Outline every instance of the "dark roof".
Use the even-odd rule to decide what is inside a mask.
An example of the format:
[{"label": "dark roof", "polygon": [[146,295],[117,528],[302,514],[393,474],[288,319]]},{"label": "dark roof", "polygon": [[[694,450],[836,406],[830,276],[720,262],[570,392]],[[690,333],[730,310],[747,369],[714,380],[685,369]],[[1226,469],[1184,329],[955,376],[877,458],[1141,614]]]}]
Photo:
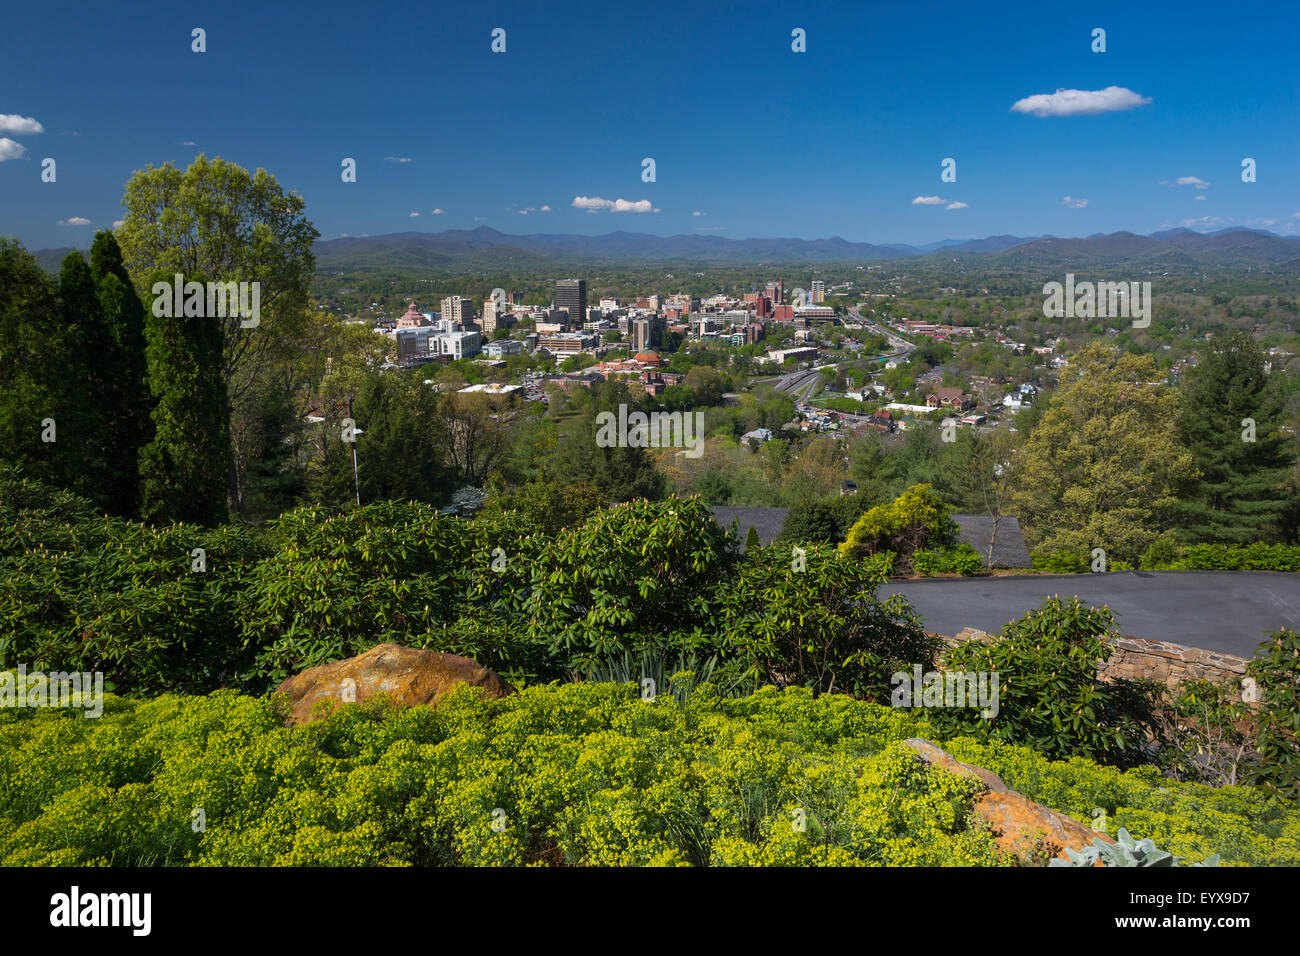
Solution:
[{"label": "dark roof", "polygon": [[733,520],[737,520],[741,551],[748,536],[748,528],[754,527],[762,544],[770,544],[782,532],[789,508],[763,507],[714,506],[712,510],[717,521],[724,529],[729,528]]},{"label": "dark roof", "polygon": [[[1028,568],[1032,566],[1032,561],[1017,518],[1010,516],[1002,516],[997,519],[997,540],[991,566],[997,568]],[[987,561],[989,545],[993,531],[993,518],[988,515],[956,514],[951,516],[960,528],[958,538],[959,542],[970,544]]]}]

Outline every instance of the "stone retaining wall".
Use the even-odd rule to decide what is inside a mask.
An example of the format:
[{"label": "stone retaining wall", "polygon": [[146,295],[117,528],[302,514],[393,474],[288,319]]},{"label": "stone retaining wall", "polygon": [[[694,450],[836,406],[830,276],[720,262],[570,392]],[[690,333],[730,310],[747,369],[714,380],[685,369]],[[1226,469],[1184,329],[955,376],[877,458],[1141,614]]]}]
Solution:
[{"label": "stone retaining wall", "polygon": [[[1247,659],[1229,654],[1166,642],[1123,636],[1113,642],[1116,651],[1101,669],[1100,676],[1104,678],[1153,679],[1172,689],[1183,682],[1204,679],[1219,684],[1231,681],[1240,685],[1246,674]],[[952,637],[937,635],[950,648],[970,640],[993,641],[998,636],[967,627]]]}]

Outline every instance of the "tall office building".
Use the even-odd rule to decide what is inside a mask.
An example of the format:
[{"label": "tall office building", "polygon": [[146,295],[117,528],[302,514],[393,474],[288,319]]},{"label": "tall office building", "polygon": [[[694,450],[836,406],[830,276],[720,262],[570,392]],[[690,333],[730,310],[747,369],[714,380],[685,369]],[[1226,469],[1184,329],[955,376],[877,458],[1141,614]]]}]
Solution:
[{"label": "tall office building", "polygon": [[463,330],[474,323],[475,312],[472,300],[459,296],[453,296],[443,298],[441,316],[443,320],[450,320],[452,330]]},{"label": "tall office building", "polygon": [[485,337],[490,337],[499,329],[509,329],[515,324],[516,318],[514,313],[503,307],[499,308],[495,299],[489,298],[484,301],[481,330]]},{"label": "tall office building", "polygon": [[633,353],[641,352],[658,347],[661,343],[664,326],[663,320],[657,316],[639,317],[631,322],[632,348]]},{"label": "tall office building", "polygon": [[586,281],[579,279],[557,280],[555,296],[555,305],[557,309],[567,309],[569,316],[569,320],[571,327],[581,328],[586,320]]},{"label": "tall office building", "polygon": [[782,278],[777,280],[766,283],[766,293],[771,300],[774,306],[785,304],[784,295],[784,285]]},{"label": "tall office building", "polygon": [[825,299],[825,289],[824,282],[820,280],[812,280],[811,299],[812,303],[823,303]]}]

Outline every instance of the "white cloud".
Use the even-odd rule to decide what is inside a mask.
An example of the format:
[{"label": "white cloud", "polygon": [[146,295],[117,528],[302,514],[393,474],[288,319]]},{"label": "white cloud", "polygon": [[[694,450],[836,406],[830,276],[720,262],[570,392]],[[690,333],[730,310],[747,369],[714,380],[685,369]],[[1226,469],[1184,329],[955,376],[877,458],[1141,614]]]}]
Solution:
[{"label": "white cloud", "polygon": [[75,216],[65,220],[59,220],[57,225],[62,226],[86,226],[91,224],[90,220],[83,217],[75,217]]},{"label": "white cloud", "polygon": [[404,164],[412,162],[412,158],[408,157],[397,157],[389,156],[385,157],[385,161],[400,164]]},{"label": "white cloud", "polygon": [[938,205],[942,204],[946,201],[938,196],[917,196],[912,201],[912,205]]},{"label": "white cloud", "polygon": [[548,212],[553,211],[549,205],[543,205],[539,210],[543,212]]},{"label": "white cloud", "polygon": [[1199,201],[1206,201],[1208,197],[1199,194],[1194,196],[1194,200]]},{"label": "white cloud", "polygon": [[1089,200],[1085,198],[1075,199],[1068,195],[1062,198],[1062,204],[1067,207],[1077,209],[1087,207]]},{"label": "white cloud", "polygon": [[658,211],[649,200],[630,201],[621,198],[613,201],[597,197],[576,196],[572,203],[573,207],[593,212],[602,209],[614,212],[624,212],[645,213]]},{"label": "white cloud", "polygon": [[421,214],[417,211],[414,211],[408,215],[412,218],[417,217]]},{"label": "white cloud", "polygon": [[0,132],[8,132],[23,135],[33,135],[40,134],[45,131],[43,126],[33,118],[21,116],[17,114],[0,114]]},{"label": "white cloud", "polygon": [[1224,228],[1237,223],[1234,217],[1205,216],[1194,218],[1184,219],[1179,222],[1180,226],[1194,230],[1210,230]]},{"label": "white cloud", "polygon": [[124,220],[117,220],[112,223],[112,228],[115,229],[122,227],[124,224]]},{"label": "white cloud", "polygon": [[698,217],[706,216],[708,214],[701,211],[694,211],[691,216]]},{"label": "white cloud", "polygon": [[950,203],[945,207],[948,210],[953,210],[969,208],[967,203],[958,201]]},{"label": "white cloud", "polygon": [[0,137],[0,162],[20,158],[26,154],[27,150],[20,143],[8,138]]},{"label": "white cloud", "polygon": [[196,142],[192,141],[182,141],[179,145],[191,147],[196,146]]},{"label": "white cloud", "polygon": [[440,208],[435,208],[432,212],[433,215],[444,215],[444,210]]},{"label": "white cloud", "polygon": [[1059,89],[1053,94],[1036,94],[1022,99],[1013,104],[1011,111],[1035,115],[1039,117],[1087,115],[1132,109],[1152,102],[1151,98],[1142,96],[1124,87],[1111,86],[1102,90],[1090,91],[1070,89]]}]

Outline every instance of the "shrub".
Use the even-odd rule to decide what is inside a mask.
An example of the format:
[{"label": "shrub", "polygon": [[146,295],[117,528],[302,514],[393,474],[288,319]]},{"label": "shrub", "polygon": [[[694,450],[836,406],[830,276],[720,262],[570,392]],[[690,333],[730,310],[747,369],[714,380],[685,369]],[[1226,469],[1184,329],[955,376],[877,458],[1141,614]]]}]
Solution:
[{"label": "shrub", "polygon": [[1163,742],[1156,760],[1163,770],[1176,779],[1198,781],[1217,786],[1228,786],[1244,782],[1244,772],[1254,753],[1249,727],[1250,711],[1243,701],[1239,687],[1232,681],[1219,685],[1206,680],[1182,682],[1174,691],[1163,690],[1157,716],[1160,727],[1157,737]]},{"label": "shrub", "polygon": [[[103,717],[91,721],[64,711],[0,709],[0,865],[175,865],[262,866],[455,865],[1013,865],[971,815],[974,782],[926,765],[900,741],[932,733],[930,726],[894,709],[789,687],[726,700],[704,685],[680,701],[669,693],[644,702],[636,685],[584,684],[537,686],[500,700],[484,700],[475,688],[459,687],[433,708],[394,709],[374,702],[344,706],[319,723],[288,729],[271,701],[224,690],[204,697],[166,695],[146,702],[108,696]],[[1007,743],[963,738],[943,745],[959,759],[988,767],[1025,795],[1079,819],[1106,818],[1191,861],[1219,851],[1227,863],[1259,865],[1300,863],[1300,809],[1248,787],[1214,788],[1163,780],[1147,770],[1124,773],[1077,758],[1061,763]],[[205,829],[191,827],[195,809],[204,811]]]},{"label": "shrub", "polygon": [[915,571],[922,576],[932,576],[936,574],[958,574],[969,576],[983,573],[985,569],[984,561],[979,553],[969,544],[963,543],[952,548],[932,550],[918,550],[912,557],[912,564]]},{"label": "shrub", "polygon": [[713,615],[712,599],[718,579],[728,567],[724,533],[701,498],[672,498],[660,502],[636,501],[601,510],[579,526],[560,533],[546,546],[544,559],[531,563],[528,594],[521,607],[533,640],[546,644],[566,668],[581,669],[594,661],[625,650],[636,651],[649,646],[675,650],[691,650],[708,644]]},{"label": "shrub", "polygon": [[[1056,551],[1052,552],[1036,551],[1032,556],[1034,569],[1045,573],[1060,574],[1093,573],[1093,560],[1092,555],[1066,551]],[[1106,557],[1105,571],[1118,571],[1133,570],[1133,565],[1126,561]]]},{"label": "shrub", "polygon": [[853,525],[871,505],[871,499],[867,494],[860,492],[852,495],[840,495],[824,498],[801,499],[791,506],[778,540],[789,545],[809,543],[820,544],[838,544],[844,541]]},{"label": "shrub", "polygon": [[883,551],[892,551],[898,556],[897,565],[904,570],[910,568],[911,557],[916,551],[926,547],[948,547],[955,541],[957,526],[950,516],[948,507],[933,491],[929,484],[914,485],[889,504],[873,507],[854,523],[840,549],[842,555],[857,557],[868,556]]},{"label": "shrub", "polygon": [[865,699],[887,700],[891,674],[919,662],[930,666],[940,645],[925,633],[910,606],[900,595],[881,601],[874,593],[885,576],[870,564],[842,557],[826,546],[808,546],[799,566],[778,549],[766,549],[740,566],[737,574],[724,585],[717,602],[726,657],[738,657],[745,676],[753,682],[802,685],[823,693],[846,692]]},{"label": "shrub", "polygon": [[256,665],[249,679],[268,687],[305,668],[354,655],[385,641],[409,643],[408,635],[424,633],[456,618],[463,603],[473,552],[470,522],[438,515],[436,508],[423,504],[380,501],[339,514],[308,506],[285,514],[269,528],[268,538],[275,551],[257,566],[257,572],[241,600],[244,643],[256,652]]},{"label": "shrub", "polygon": [[1140,561],[1140,567],[1144,570],[1159,570],[1172,567],[1179,560],[1181,549],[1175,536],[1171,533],[1166,533],[1155,540],[1147,550]]},{"label": "shrub", "polygon": [[256,534],[234,525],[212,530],[184,524],[155,527],[92,513],[79,499],[57,493],[41,503],[38,485],[4,483],[0,490],[0,667],[23,663],[33,670],[104,671],[106,681],[120,692],[155,693],[168,689],[200,691],[235,682],[252,659],[240,640],[237,599],[266,550]]},{"label": "shrub", "polygon": [[1098,669],[1113,653],[1106,639],[1119,634],[1111,611],[1087,607],[1077,598],[1053,597],[1003,629],[1001,638],[990,643],[966,642],[948,653],[943,668],[950,671],[998,673],[998,714],[986,719],[975,708],[938,708],[929,718],[946,733],[1004,740],[1032,747],[1050,757],[1085,756],[1104,763],[1127,765],[1143,762],[1148,754],[1146,742],[1155,729],[1155,689],[1147,685],[1121,680],[1099,681]]},{"label": "shrub", "polygon": [[1263,570],[1292,572],[1300,571],[1300,546],[1257,543],[1245,546],[1232,546],[1217,544],[1190,545],[1184,548],[1179,559],[1170,562],[1165,566],[1171,569],[1211,570]]},{"label": "shrub", "polygon": [[1274,633],[1261,645],[1259,655],[1247,664],[1247,674],[1256,684],[1260,707],[1255,715],[1256,727],[1255,747],[1259,755],[1247,778],[1291,800],[1300,797],[1300,632],[1284,629]]}]

